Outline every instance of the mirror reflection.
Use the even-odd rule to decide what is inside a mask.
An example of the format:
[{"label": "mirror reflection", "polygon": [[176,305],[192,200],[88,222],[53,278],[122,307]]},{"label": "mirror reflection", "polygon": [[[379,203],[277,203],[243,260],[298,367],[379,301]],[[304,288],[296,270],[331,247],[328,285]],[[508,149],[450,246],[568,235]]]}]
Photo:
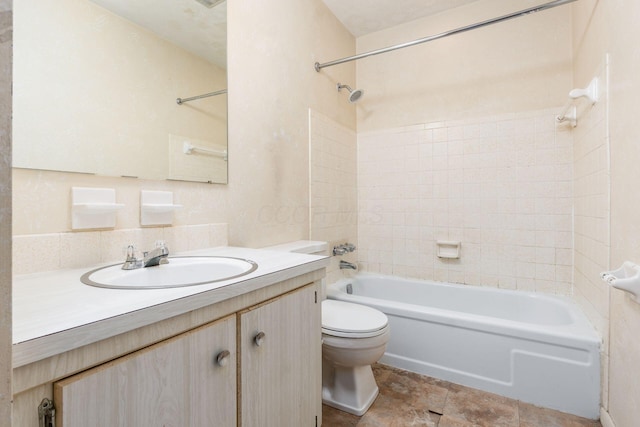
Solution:
[{"label": "mirror reflection", "polygon": [[120,176],[219,183],[227,183],[226,2],[218,0],[22,0],[14,3],[14,78],[13,167]]}]

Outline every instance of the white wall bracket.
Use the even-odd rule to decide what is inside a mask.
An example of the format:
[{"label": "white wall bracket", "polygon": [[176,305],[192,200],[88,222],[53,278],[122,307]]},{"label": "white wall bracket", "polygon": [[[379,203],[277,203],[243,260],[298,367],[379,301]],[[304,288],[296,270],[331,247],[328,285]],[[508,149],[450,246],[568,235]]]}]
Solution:
[{"label": "white wall bracket", "polygon": [[173,203],[173,192],[165,191],[154,191],[142,190],[140,202],[140,221],[142,226],[170,225],[173,223],[174,211],[183,207]]},{"label": "white wall bracket", "polygon": [[115,189],[103,188],[94,188],[72,187],[72,216],[71,221],[73,230],[114,228],[116,223],[116,217],[117,211],[123,208],[124,204],[115,203],[116,198],[115,193]]},{"label": "white wall bracket", "polygon": [[600,92],[599,87],[599,79],[595,76],[586,88],[578,88],[572,89],[569,93],[569,99],[562,111],[562,113],[555,117],[558,123],[569,121],[573,128],[577,126],[577,109],[573,101],[583,97],[588,99],[591,105],[594,105],[599,99]]},{"label": "white wall bracket", "polygon": [[604,272],[601,273],[601,279],[611,286],[629,293],[631,298],[640,304],[640,266],[626,260],[621,267],[616,270]]}]

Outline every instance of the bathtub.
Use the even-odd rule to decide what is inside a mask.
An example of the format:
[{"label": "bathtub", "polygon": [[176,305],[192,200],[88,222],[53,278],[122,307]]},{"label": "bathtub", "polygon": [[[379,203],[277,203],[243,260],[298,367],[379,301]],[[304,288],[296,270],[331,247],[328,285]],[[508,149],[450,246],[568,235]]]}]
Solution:
[{"label": "bathtub", "polygon": [[370,274],[359,274],[352,278],[341,280],[327,286],[327,298],[369,305],[388,315],[391,331],[390,341],[381,363],[545,407],[593,419],[599,418],[600,386],[600,338],[582,312],[570,300],[541,294],[408,279]]}]

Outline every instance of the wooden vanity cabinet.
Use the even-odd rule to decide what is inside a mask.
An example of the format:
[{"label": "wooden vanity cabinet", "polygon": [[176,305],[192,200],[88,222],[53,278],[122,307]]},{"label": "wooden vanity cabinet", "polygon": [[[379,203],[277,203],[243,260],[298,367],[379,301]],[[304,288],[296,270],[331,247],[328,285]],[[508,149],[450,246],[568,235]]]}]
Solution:
[{"label": "wooden vanity cabinet", "polygon": [[53,388],[57,427],[116,426],[131,427],[150,426],[201,427],[321,426],[321,339],[320,306],[315,283],[241,310],[231,315],[54,383]]},{"label": "wooden vanity cabinet", "polygon": [[54,403],[56,407],[56,425],[60,427],[169,426],[209,426],[236,427],[236,316],[230,316],[108,363],[54,383]]},{"label": "wooden vanity cabinet", "polygon": [[240,337],[239,341],[240,373],[240,425],[248,427],[265,426],[281,427],[286,426],[321,426],[321,333],[320,304],[314,287],[307,287],[298,291],[239,313]]}]

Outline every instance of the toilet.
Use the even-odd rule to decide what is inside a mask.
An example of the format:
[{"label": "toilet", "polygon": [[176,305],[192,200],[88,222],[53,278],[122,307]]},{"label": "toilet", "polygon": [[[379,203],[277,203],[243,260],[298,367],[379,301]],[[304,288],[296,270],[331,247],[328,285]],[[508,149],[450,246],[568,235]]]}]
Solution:
[{"label": "toilet", "polygon": [[[323,403],[343,411],[360,416],[364,414],[375,400],[379,390],[372,372],[371,365],[379,360],[385,352],[390,333],[387,316],[378,310],[367,306],[336,300],[324,300],[321,307],[322,315],[322,393]],[[309,241],[298,241],[263,249],[322,255],[327,255],[327,242]]]},{"label": "toilet", "polygon": [[323,403],[341,410],[360,416],[366,412],[378,395],[378,388],[370,366],[379,360],[384,354],[389,337],[389,328],[387,316],[376,309],[363,305],[334,300],[324,300],[322,304],[322,357],[323,361],[322,384]]}]

